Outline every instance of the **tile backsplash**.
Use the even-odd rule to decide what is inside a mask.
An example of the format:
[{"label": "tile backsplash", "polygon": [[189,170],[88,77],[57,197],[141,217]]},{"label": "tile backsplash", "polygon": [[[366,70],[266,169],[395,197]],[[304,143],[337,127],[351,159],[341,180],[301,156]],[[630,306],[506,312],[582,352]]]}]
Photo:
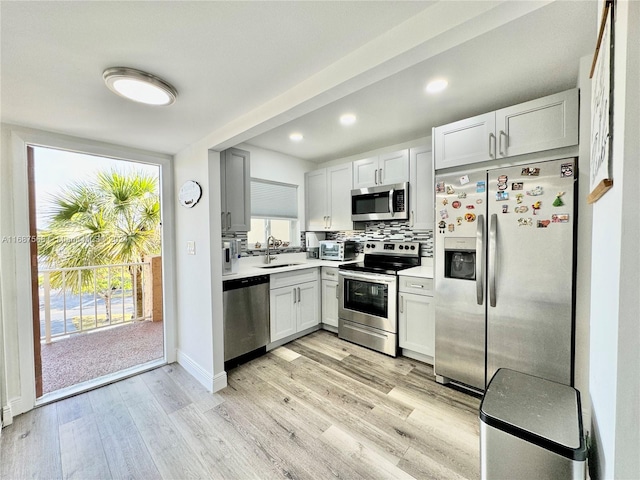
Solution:
[{"label": "tile backsplash", "polygon": [[[380,241],[414,241],[420,243],[421,256],[426,257],[433,257],[433,230],[413,231],[408,221],[381,221],[379,222],[371,222],[365,224],[365,230],[330,232],[326,232],[326,239],[331,240],[354,240],[361,244],[367,241],[375,240]],[[247,244],[247,232],[238,232],[233,235],[229,235],[225,238],[235,238],[241,240],[242,248],[242,256],[264,255],[264,248],[260,249],[249,248]],[[300,241],[300,246],[294,246],[275,249],[279,253],[292,253],[305,251],[305,232],[301,232]],[[364,245],[360,245],[361,250]]]}]

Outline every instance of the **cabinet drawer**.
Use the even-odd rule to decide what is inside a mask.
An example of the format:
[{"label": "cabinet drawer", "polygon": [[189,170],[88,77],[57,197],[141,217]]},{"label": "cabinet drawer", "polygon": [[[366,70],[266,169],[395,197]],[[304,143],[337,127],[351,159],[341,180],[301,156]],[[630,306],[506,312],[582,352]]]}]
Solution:
[{"label": "cabinet drawer", "polygon": [[399,276],[399,292],[412,293],[426,295],[433,295],[433,279],[429,278],[415,277],[403,276]]},{"label": "cabinet drawer", "polygon": [[338,281],[338,267],[322,267],[321,272],[321,276],[322,280],[325,280]]},{"label": "cabinet drawer", "polygon": [[270,289],[274,289],[286,286],[297,285],[304,283],[318,280],[318,267],[279,273],[270,275]]}]

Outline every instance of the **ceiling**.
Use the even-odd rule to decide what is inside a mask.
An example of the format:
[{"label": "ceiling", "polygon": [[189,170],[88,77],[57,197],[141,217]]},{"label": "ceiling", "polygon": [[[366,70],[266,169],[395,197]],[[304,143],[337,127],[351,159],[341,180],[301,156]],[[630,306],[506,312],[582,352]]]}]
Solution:
[{"label": "ceiling", "polygon": [[[220,149],[242,142],[312,161],[321,162],[429,135],[431,127],[576,86],[579,58],[593,53],[597,21],[597,1],[473,2],[342,2],[250,2],[228,1],[163,2],[75,1],[1,1],[1,122],[171,154],[204,139],[208,147]],[[112,66],[127,66],[145,70],[173,84],[179,92],[178,101],[170,107],[152,107],[129,102],[111,93],[102,82],[102,70]],[[450,86],[438,96],[424,93],[426,81],[436,76],[446,76]],[[358,115],[356,124],[346,128],[337,123],[339,115],[348,111]],[[294,144],[287,136],[294,130],[304,134],[304,141]]]}]

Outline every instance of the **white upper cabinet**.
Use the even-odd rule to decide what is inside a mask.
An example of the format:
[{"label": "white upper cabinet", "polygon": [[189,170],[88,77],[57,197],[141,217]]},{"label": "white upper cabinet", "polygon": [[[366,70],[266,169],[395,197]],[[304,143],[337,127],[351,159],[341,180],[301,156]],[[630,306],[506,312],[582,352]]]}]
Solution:
[{"label": "white upper cabinet", "polygon": [[347,163],[305,173],[306,231],[329,231],[350,230],[354,228],[351,219],[352,168],[351,163]]},{"label": "white upper cabinet", "polygon": [[430,145],[426,146],[417,147],[409,149],[410,169],[410,179],[409,192],[410,200],[409,204],[410,208],[410,221],[411,227],[415,230],[434,229],[434,188],[432,154],[432,149]]},{"label": "white upper cabinet", "polygon": [[221,185],[221,218],[222,232],[246,232],[250,230],[251,216],[250,167],[250,152],[231,148],[220,153]]},{"label": "white upper cabinet", "polygon": [[433,129],[435,170],[492,160],[498,158],[504,158],[574,145],[578,145],[578,89],[570,90],[442,126]]},{"label": "white upper cabinet", "polygon": [[409,150],[402,150],[359,160],[353,161],[353,189],[365,188],[380,185],[386,185],[405,182],[409,181]]}]

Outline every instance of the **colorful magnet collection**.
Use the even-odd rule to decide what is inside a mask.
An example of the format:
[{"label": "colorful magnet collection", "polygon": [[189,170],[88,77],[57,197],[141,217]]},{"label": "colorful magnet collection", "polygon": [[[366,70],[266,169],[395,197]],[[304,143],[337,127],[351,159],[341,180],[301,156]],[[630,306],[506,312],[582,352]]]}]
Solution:
[{"label": "colorful magnet collection", "polygon": [[[513,212],[521,215],[531,211],[531,215],[540,216],[545,203],[548,208],[549,203],[555,208],[564,206],[565,204],[562,198],[566,192],[557,192],[555,199],[552,203],[533,198],[525,204],[525,197],[542,197],[545,193],[543,187],[539,185],[529,186],[529,190],[525,190],[525,181],[510,181],[508,175],[500,175],[496,181],[495,201],[504,202],[501,206],[501,210],[504,215]],[[448,198],[443,198],[441,202],[444,207],[439,212],[441,219],[438,225],[439,233],[453,232],[465,222],[471,223],[476,221],[476,214],[472,212],[476,207],[473,203],[462,203],[467,196],[467,192],[461,191],[456,192],[455,186],[441,181],[435,184],[436,193],[445,193],[449,195],[456,195],[457,199],[450,203]],[[516,219],[518,226],[542,228],[546,228],[555,223],[568,223],[571,217],[568,213],[552,214],[550,218],[537,219],[534,223],[533,218],[522,216]],[[560,177],[565,178],[574,177],[574,163],[566,163],[561,165]],[[541,169],[537,167],[523,167],[520,174],[525,177],[540,177]],[[456,210],[464,208],[467,212],[455,218],[455,222],[448,223],[449,213],[446,207],[450,204]],[[486,193],[486,181],[478,181],[475,185],[475,193]],[[460,186],[470,184],[469,175],[463,175],[458,178]],[[512,210],[508,202],[511,198],[515,200],[515,205]],[[473,201],[478,205],[483,203],[483,198],[478,198]],[[513,194],[509,196],[509,186]]]}]

